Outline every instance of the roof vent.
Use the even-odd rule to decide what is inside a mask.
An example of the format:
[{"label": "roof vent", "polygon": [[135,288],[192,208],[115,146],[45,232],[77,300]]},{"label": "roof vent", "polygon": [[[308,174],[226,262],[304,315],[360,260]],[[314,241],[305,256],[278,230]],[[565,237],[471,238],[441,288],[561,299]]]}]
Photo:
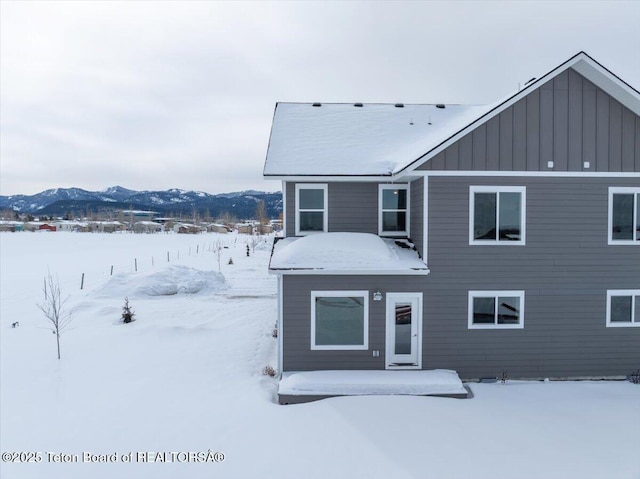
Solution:
[{"label": "roof vent", "polygon": [[443,109],[445,109],[445,105],[443,104],[436,104],[436,106],[435,104],[436,108]]},{"label": "roof vent", "polygon": [[352,106],[357,107],[363,107],[363,104],[361,103],[356,103]]},{"label": "roof vent", "polygon": [[404,104],[400,103],[396,103],[394,106],[397,108],[404,108]]},{"label": "roof vent", "polygon": [[313,103],[312,106],[315,107],[321,107],[321,103]]}]

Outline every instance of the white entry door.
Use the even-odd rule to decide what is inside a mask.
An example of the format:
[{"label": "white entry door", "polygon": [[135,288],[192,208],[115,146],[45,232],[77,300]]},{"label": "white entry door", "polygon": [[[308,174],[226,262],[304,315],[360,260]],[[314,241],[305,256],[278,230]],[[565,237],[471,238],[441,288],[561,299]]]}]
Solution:
[{"label": "white entry door", "polygon": [[386,298],[386,369],[403,368],[421,368],[422,332],[422,293],[387,293]]}]

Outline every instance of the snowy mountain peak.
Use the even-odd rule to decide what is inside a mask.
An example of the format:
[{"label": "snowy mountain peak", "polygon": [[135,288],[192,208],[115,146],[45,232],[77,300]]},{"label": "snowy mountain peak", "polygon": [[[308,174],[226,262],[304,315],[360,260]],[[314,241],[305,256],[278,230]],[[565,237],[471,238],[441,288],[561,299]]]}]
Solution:
[{"label": "snowy mountain peak", "polygon": [[282,209],[282,196],[280,192],[269,193],[252,190],[212,195],[201,191],[193,191],[175,188],[162,191],[135,191],[117,185],[93,192],[77,188],[62,188],[50,189],[31,196],[24,195],[0,196],[0,209],[12,209],[19,212],[36,214],[63,215],[69,212],[76,214],[81,212],[126,209],[151,209],[169,215],[174,214],[194,213],[216,215],[225,213],[244,218],[252,217],[258,201],[264,200],[269,215],[276,218]]}]

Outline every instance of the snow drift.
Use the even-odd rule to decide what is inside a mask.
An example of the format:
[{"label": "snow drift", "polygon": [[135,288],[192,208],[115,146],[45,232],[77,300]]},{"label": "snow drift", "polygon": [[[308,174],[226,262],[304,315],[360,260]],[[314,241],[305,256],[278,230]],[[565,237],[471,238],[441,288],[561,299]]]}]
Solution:
[{"label": "snow drift", "polygon": [[179,265],[169,265],[153,271],[147,272],[122,273],[114,276],[103,286],[97,290],[96,295],[101,296],[155,297],[160,296],[171,296],[181,294],[195,294],[205,292],[217,292],[227,289],[224,275],[213,271],[205,271]]}]

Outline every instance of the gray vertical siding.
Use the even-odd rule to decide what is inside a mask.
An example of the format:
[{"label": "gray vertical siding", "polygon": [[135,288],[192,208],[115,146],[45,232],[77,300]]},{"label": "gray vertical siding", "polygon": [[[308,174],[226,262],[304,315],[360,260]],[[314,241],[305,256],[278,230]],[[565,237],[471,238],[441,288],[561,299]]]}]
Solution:
[{"label": "gray vertical siding", "polygon": [[[418,170],[560,171],[602,171],[613,172],[640,171],[640,117],[572,69],[568,69],[532,92],[419,167]],[[547,165],[548,160],[555,162],[552,170]],[[589,168],[584,168],[584,161],[590,162]]]},{"label": "gray vertical siding", "polygon": [[[423,369],[446,368],[457,370],[463,378],[498,376],[506,369],[511,377],[534,378],[626,375],[640,366],[640,328],[605,328],[607,289],[640,289],[640,247],[607,245],[608,186],[640,186],[638,178],[490,178],[430,177],[429,182],[429,276],[284,276],[284,370],[343,369],[384,369],[385,302],[370,302],[369,351],[310,351],[310,290],[340,289],[423,292]],[[469,185],[526,186],[527,237],[525,246],[477,246],[468,244]],[[525,290],[524,330],[469,330],[467,326],[467,299],[469,290]],[[372,350],[380,350],[380,358],[372,357]]]},{"label": "gray vertical siding", "polygon": [[410,236],[421,257],[423,257],[424,245],[424,181],[424,177],[412,182],[410,186]]}]

